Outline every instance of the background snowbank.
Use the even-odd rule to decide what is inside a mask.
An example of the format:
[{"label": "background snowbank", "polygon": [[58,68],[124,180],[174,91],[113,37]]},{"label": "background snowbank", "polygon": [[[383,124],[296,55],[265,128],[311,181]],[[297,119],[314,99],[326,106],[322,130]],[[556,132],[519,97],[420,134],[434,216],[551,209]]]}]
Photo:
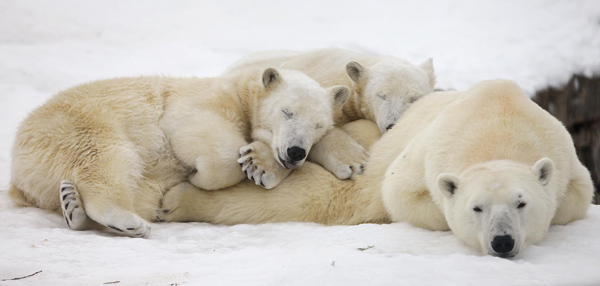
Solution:
[{"label": "background snowbank", "polygon": [[260,225],[216,226],[202,223],[182,224],[154,224],[151,239],[122,238],[94,231],[76,232],[68,230],[61,217],[38,209],[14,208],[6,193],[10,175],[10,149],[18,123],[34,108],[58,91],[86,81],[119,76],[164,74],[174,76],[216,76],[234,61],[251,52],[270,49],[307,49],[336,46],[361,52],[394,55],[416,64],[433,56],[440,88],[464,89],[481,79],[506,78],[516,81],[531,95],[537,88],[564,83],[573,72],[591,73],[600,71],[600,3],[596,1],[460,1],[302,1],[297,3],[261,0],[257,1],[14,1],[0,1],[0,213],[0,280],[44,271],[26,279],[0,283],[8,285],[100,285],[105,282],[120,281],[119,285],[219,284],[270,285],[390,285],[394,284],[515,285],[592,285],[600,282],[600,245],[597,238],[600,231],[600,207],[592,205],[589,218],[569,225],[552,227],[546,239],[511,260],[482,256],[460,244],[451,233],[426,231],[403,223],[387,225],[327,226],[293,223]]}]

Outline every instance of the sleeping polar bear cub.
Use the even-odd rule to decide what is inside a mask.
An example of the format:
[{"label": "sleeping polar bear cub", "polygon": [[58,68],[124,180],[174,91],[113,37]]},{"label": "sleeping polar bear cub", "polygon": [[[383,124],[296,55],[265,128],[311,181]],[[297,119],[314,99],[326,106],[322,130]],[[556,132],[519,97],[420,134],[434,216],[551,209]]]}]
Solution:
[{"label": "sleeping polar bear cub", "polygon": [[[189,178],[194,185],[210,191],[237,184],[251,172],[260,185],[270,188],[279,183],[292,168],[302,164],[311,148],[333,126],[332,113],[343,105],[349,94],[348,87],[340,86],[324,89],[312,79],[297,71],[278,69],[256,69],[232,78],[179,78],[157,77],[121,78],[91,82],[60,92],[30,114],[20,125],[13,147],[10,195],[17,204],[62,212],[70,229],[85,229],[96,223],[126,235],[137,237],[147,236],[150,230],[147,220],[155,220],[160,201],[166,189]],[[289,167],[276,175],[252,166],[252,160],[243,163],[244,173],[237,162],[241,147],[248,156],[258,152],[273,154],[281,161],[266,162],[270,164],[283,164]]]},{"label": "sleeping polar bear cub", "polygon": [[[190,166],[195,166],[197,172],[189,178],[190,182],[198,187],[209,190],[221,189],[239,182],[246,176],[257,184],[269,189],[273,188],[287,176],[289,172],[302,164],[306,159],[313,145],[320,140],[329,129],[333,128],[332,113],[337,109],[341,109],[350,94],[346,86],[334,86],[327,90],[301,72],[291,70],[266,68],[260,77],[262,69],[252,69],[225,79],[237,89],[231,94],[207,90],[212,93],[200,100],[194,96],[181,96],[171,100],[167,99],[168,104],[160,121],[160,127],[164,130],[180,160]],[[186,90],[181,90],[182,94],[191,94]],[[232,127],[240,132],[229,132]],[[239,171],[240,164],[243,174]]]}]

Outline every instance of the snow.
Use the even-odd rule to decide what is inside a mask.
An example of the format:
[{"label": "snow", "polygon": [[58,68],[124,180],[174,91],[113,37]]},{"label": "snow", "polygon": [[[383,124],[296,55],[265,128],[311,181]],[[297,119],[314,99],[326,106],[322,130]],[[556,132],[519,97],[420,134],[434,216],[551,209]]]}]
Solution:
[{"label": "snow", "polygon": [[596,285],[600,284],[600,206],[592,206],[587,219],[564,226],[552,226],[545,240],[511,259],[483,256],[461,244],[450,232],[432,232],[403,223],[384,225],[331,226],[303,223],[223,226],[198,223],[154,224],[150,239],[131,239],[91,230],[79,232],[68,230],[61,216],[39,209],[14,207],[6,192],[10,176],[10,149],[18,123],[33,109],[55,93],[76,84],[96,79],[130,75],[216,76],[236,60],[251,52],[272,49],[307,49],[336,46],[362,52],[394,55],[414,63],[433,57],[440,88],[464,89],[481,79],[506,78],[516,81],[529,94],[542,87],[563,84],[572,73],[592,74],[600,72],[600,2],[596,1],[392,1],[200,1],[82,1],[2,0],[0,6],[0,211],[0,280],[25,276],[43,270],[39,274],[19,280],[3,281],[0,285],[102,285],[106,282],[120,281],[116,285],[413,285]]}]

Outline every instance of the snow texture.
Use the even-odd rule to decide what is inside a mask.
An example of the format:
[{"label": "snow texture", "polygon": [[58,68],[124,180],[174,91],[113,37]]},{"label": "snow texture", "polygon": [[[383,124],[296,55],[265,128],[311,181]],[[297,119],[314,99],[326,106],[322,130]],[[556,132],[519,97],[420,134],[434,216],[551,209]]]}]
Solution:
[{"label": "snow texture", "polygon": [[393,55],[415,63],[433,57],[440,88],[464,89],[483,79],[504,78],[516,81],[530,96],[538,88],[565,83],[572,73],[590,74],[600,71],[600,1],[588,1],[370,1],[358,0],[336,1],[309,0],[292,2],[260,0],[248,1],[83,1],[1,0],[0,5],[0,248],[0,280],[40,273],[20,280],[0,281],[0,285],[102,285],[107,282],[120,281],[111,285],[500,285],[600,285],[600,206],[592,206],[587,219],[564,226],[553,226],[544,240],[511,259],[483,256],[461,244],[450,232],[433,232],[402,223],[384,225],[328,226],[306,223],[223,226],[200,223],[154,224],[150,239],[132,239],[95,231],[70,231],[60,215],[33,208],[16,208],[7,196],[10,173],[10,149],[18,123],[34,108],[59,91],[79,83],[104,78],[139,75],[216,76],[236,60],[251,52],[272,49],[301,50],[334,46],[369,53]]}]

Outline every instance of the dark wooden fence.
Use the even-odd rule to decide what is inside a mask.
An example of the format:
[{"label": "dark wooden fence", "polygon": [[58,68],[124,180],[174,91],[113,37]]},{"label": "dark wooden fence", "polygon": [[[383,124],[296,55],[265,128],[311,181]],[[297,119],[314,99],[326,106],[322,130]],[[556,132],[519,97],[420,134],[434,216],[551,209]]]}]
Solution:
[{"label": "dark wooden fence", "polygon": [[572,135],[579,159],[591,172],[596,190],[596,195],[594,199],[595,204],[600,204],[600,193],[598,193],[598,188],[600,180],[600,75],[589,77],[578,75],[574,75],[565,86],[557,88],[549,88],[537,92],[532,99],[541,106],[561,121]]}]

